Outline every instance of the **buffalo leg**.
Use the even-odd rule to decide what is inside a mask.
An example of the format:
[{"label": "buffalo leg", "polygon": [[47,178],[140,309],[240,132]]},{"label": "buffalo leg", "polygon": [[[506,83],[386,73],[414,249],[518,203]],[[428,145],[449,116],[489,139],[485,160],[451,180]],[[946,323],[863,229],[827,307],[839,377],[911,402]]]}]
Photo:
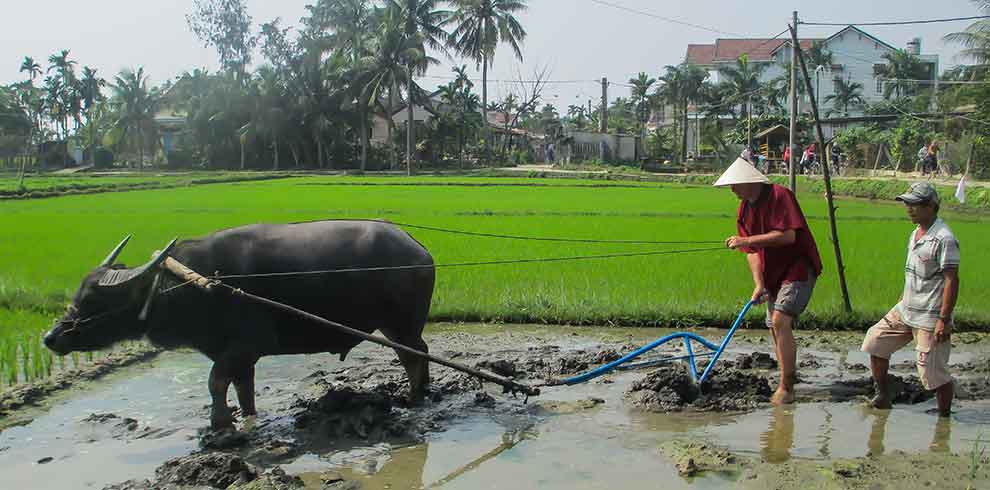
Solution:
[{"label": "buffalo leg", "polygon": [[228,370],[214,362],[209,375],[209,389],[212,400],[210,421],[212,430],[219,430],[233,427],[234,419],[230,409],[227,404],[227,393],[232,380]]},{"label": "buffalo leg", "polygon": [[[424,398],[430,382],[429,373],[429,362],[424,358],[399,350],[395,350],[407,374],[410,384],[410,391],[409,395],[411,403],[418,404],[422,402]],[[400,342],[407,346],[428,354],[428,345],[420,338],[410,342]]]},{"label": "buffalo leg", "polygon": [[251,364],[242,369],[238,370],[237,374],[233,377],[233,382],[237,395],[240,408],[241,414],[245,416],[252,416],[257,414],[255,403],[255,387],[254,383],[255,369],[254,363]]}]

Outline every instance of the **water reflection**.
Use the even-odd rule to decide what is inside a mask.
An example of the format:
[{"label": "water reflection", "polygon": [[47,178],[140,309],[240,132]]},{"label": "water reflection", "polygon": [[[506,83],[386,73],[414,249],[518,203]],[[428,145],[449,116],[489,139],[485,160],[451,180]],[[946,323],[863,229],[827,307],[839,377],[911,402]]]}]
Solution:
[{"label": "water reflection", "polygon": [[771,410],[769,424],[767,429],[761,436],[761,454],[764,460],[771,463],[780,463],[785,462],[791,458],[791,450],[794,444],[794,406],[776,406]]},{"label": "water reflection", "polygon": [[[932,417],[907,411],[876,410],[865,406],[856,407],[844,417],[835,418],[832,413],[832,407],[824,406],[796,406],[774,407],[767,412],[767,427],[759,436],[760,454],[768,463],[783,463],[794,457],[816,457],[826,460],[836,457],[853,457],[864,454],[857,451],[856,435],[866,432],[865,455],[873,457],[883,455],[892,447],[897,449],[924,448],[934,452],[949,452],[951,448],[953,421],[948,418]],[[802,430],[800,427],[810,429],[812,420],[818,421],[817,430]],[[796,416],[802,417],[803,422],[798,428],[795,421]],[[910,447],[903,447],[907,441]],[[863,430],[857,431],[860,426]]]}]

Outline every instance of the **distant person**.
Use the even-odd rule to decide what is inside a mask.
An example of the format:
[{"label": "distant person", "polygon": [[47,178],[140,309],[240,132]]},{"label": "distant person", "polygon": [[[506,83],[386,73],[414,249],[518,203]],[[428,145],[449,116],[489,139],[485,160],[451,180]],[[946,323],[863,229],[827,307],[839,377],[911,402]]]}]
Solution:
[{"label": "distant person", "polygon": [[842,151],[838,146],[832,145],[830,156],[831,160],[831,167],[834,173],[837,175],[841,174],[841,165]]},{"label": "distant person", "polygon": [[752,164],[753,162],[753,151],[751,147],[747,145],[742,151],[739,157]]},{"label": "distant person", "polygon": [[927,145],[923,145],[918,151],[916,155],[920,167],[921,167],[923,175],[926,173],[925,170],[926,161],[929,149]]},{"label": "distant person", "polygon": [[796,320],[806,309],[818,277],[822,271],[822,265],[816,243],[794,194],[787,188],[774,184],[749,163],[739,158],[720,177],[713,186],[720,187],[728,186],[741,201],[737,213],[737,236],[728,237],[725,242],[728,248],[745,252],[754,283],[753,304],[767,303],[767,316],[766,323],[770,330],[780,368],[780,383],[771,400],[776,405],[794,402],[794,385],[796,381],[796,345],[792,329]]},{"label": "distant person", "polygon": [[938,156],[939,148],[936,141],[932,141],[926,150],[926,155],[924,160],[923,171],[924,174],[930,174],[934,175],[938,169]]},{"label": "distant person", "polygon": [[552,165],[555,164],[555,147],[553,143],[549,143],[546,150],[547,158],[548,162]]},{"label": "distant person", "polygon": [[816,147],[813,142],[804,152],[800,161],[800,168],[802,173],[806,172],[810,172],[811,166],[814,164],[816,156]]},{"label": "distant person", "polygon": [[940,200],[935,187],[926,181],[912,184],[907,193],[900,195],[895,199],[904,203],[910,220],[918,226],[911,232],[908,241],[904,288],[900,300],[882,320],[868,330],[860,350],[871,355],[871,369],[876,388],[876,395],[870,403],[874,408],[890,409],[892,401],[887,378],[890,355],[915,339],[916,364],[919,377],[925,389],[935,391],[938,413],[942,417],[949,417],[953,398],[953,381],[948,365],[950,353],[954,309],[958,298],[960,253],[959,243],[950,229],[938,216]]}]

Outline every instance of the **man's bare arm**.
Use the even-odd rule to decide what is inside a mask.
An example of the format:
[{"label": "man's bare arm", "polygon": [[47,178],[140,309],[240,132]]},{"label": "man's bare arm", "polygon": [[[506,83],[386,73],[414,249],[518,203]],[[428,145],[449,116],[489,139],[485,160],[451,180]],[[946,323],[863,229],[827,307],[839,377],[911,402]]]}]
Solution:
[{"label": "man's bare arm", "polygon": [[731,249],[746,248],[772,248],[790,245],[796,242],[796,231],[792,229],[784,231],[774,230],[764,234],[747,237],[731,236],[726,241],[726,246]]}]

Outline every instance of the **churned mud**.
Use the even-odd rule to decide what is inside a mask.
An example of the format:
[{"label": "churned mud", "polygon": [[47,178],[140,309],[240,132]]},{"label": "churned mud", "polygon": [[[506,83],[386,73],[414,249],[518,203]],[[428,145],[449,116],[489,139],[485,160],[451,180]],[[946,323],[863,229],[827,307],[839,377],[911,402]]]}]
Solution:
[{"label": "churned mud", "polygon": [[[278,489],[493,488],[639,488],[643,481],[661,481],[669,488],[913,488],[931,480],[946,488],[985,488],[990,478],[979,438],[990,419],[990,346],[985,336],[960,337],[952,358],[959,399],[952,419],[939,419],[927,413],[935,403],[918,382],[910,348],[894,356],[890,365],[895,410],[882,412],[864,407],[874,388],[855,334],[800,333],[798,404],[780,408],[767,403],[777,381],[776,362],[763,332],[742,332],[703,385],[694,385],[687,363],[675,362],[638,370],[616,371],[578,386],[545,386],[541,397],[504,396],[501,388],[435,365],[426,402],[414,406],[407,401],[408,379],[392,351],[363,343],[343,363],[330,356],[287,356],[263,359],[257,369],[258,416],[240,417],[235,431],[209,432],[208,363],[197,353],[169,352],[144,367],[132,366],[80,390],[69,390],[38,409],[7,408],[22,421],[0,431],[0,488],[30,488],[42,480],[50,488],[165,489]],[[433,353],[525,383],[536,384],[577,374],[607,363],[667,332],[650,330],[468,325],[433,325],[427,340]],[[665,346],[639,360],[644,361],[680,356],[679,346]],[[703,331],[704,336],[717,340],[723,331]],[[699,358],[697,368],[703,370],[708,358]]]}]

